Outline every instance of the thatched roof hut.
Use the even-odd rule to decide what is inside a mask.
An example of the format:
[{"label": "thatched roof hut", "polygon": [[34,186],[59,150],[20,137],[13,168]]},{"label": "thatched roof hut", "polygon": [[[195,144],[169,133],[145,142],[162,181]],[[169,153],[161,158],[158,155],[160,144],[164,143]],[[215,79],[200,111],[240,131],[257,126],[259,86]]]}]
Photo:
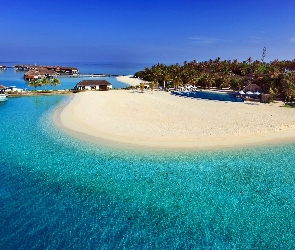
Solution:
[{"label": "thatched roof hut", "polygon": [[8,87],[3,86],[5,85],[0,85],[0,90],[4,90]]},{"label": "thatched roof hut", "polygon": [[36,67],[36,69],[31,69],[24,74],[24,79],[26,80],[30,80],[36,78],[52,77],[56,76],[56,72],[55,71],[51,69],[47,69],[46,67]]},{"label": "thatched roof hut", "polygon": [[110,88],[112,88],[112,84],[104,80],[82,80],[78,84],[77,83],[75,88],[78,88],[79,90],[90,89],[107,90]]},{"label": "thatched roof hut", "polygon": [[245,93],[249,91],[254,92],[252,93],[256,92],[263,93],[263,91],[258,85],[254,84],[249,84],[243,89],[243,93],[244,91]]}]

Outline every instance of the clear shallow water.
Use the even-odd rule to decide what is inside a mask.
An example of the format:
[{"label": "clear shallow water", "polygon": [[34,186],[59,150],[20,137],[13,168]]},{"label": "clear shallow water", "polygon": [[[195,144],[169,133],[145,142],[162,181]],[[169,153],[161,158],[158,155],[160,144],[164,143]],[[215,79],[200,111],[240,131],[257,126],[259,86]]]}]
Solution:
[{"label": "clear shallow water", "polygon": [[204,99],[211,100],[223,101],[238,102],[244,102],[244,100],[240,97],[236,97],[236,94],[218,93],[206,91],[202,91],[202,90],[200,91],[183,91],[185,92],[179,91],[173,91],[172,94],[179,96],[187,97],[192,98]]},{"label": "clear shallow water", "polygon": [[189,152],[142,152],[94,146],[73,139],[59,132],[51,122],[50,113],[68,97],[60,96],[36,96],[32,97],[10,98],[6,102],[0,103],[0,172],[1,176],[0,193],[0,249],[123,249],[196,249],[204,248],[217,249],[291,249],[295,247],[294,231],[295,227],[295,168],[295,144],[244,149]]}]

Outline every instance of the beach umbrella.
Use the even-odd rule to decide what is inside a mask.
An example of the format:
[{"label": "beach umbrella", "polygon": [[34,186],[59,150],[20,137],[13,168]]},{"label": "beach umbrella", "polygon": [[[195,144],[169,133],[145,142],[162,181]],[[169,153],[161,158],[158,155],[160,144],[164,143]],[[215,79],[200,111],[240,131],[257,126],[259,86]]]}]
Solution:
[{"label": "beach umbrella", "polygon": [[240,93],[238,94],[244,95],[246,93],[242,90],[238,92]]}]

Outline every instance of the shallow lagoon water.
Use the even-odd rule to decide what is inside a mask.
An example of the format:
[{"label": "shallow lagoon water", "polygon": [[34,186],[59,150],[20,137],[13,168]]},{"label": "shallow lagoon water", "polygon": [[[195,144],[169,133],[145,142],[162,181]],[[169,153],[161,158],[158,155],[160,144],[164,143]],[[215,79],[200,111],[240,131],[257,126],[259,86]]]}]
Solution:
[{"label": "shallow lagoon water", "polygon": [[25,71],[17,71],[11,68],[6,69],[8,70],[0,70],[0,84],[5,86],[7,87],[12,86],[16,86],[16,87],[21,89],[30,91],[33,90],[66,90],[73,89],[77,83],[78,83],[83,80],[105,80],[111,83],[114,89],[115,88],[123,88],[127,86],[127,85],[121,82],[117,81],[115,77],[114,76],[104,77],[61,77],[59,78],[60,82],[60,86],[55,86],[48,85],[36,88],[28,86],[27,82],[23,80],[23,78]]},{"label": "shallow lagoon water", "polygon": [[295,167],[295,143],[251,148],[203,151],[140,151],[129,149],[117,149],[88,144],[70,137],[62,133],[52,124],[51,116],[55,109],[69,98],[64,96],[34,96],[32,97],[10,98],[5,102],[0,103],[0,156],[0,171],[1,175],[0,196],[1,211],[0,249],[123,249],[252,249],[291,249],[295,247]]},{"label": "shallow lagoon water", "polygon": [[[103,62],[70,62],[66,63],[50,62],[37,62],[37,65],[57,65],[66,66],[77,67],[81,75],[96,74],[110,74],[110,77],[85,77],[87,76],[79,77],[59,77],[60,85],[55,87],[50,85],[35,88],[37,90],[41,90],[45,89],[50,90],[56,90],[54,89],[62,90],[73,89],[78,82],[82,80],[105,80],[111,83],[114,88],[123,88],[127,86],[127,85],[121,82],[117,81],[113,75],[132,75],[136,72],[144,69],[147,65],[142,63],[112,62],[107,63]],[[31,65],[35,63],[29,62],[0,62],[0,64],[10,67],[5,70],[0,70],[0,84],[6,86],[15,86],[18,88],[29,90],[34,90],[34,87],[29,87],[23,78],[25,71],[20,70],[20,71],[14,69],[13,66],[17,64],[29,64]]]}]

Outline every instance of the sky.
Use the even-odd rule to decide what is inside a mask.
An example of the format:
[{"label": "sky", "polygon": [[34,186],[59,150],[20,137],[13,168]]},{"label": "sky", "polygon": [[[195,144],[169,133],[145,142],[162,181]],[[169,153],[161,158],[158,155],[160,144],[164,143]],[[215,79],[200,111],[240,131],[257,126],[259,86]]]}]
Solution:
[{"label": "sky", "polygon": [[59,1],[55,0],[15,0],[13,1],[1,1],[0,8],[0,62],[92,62],[128,62],[173,64],[191,60],[204,61],[219,57],[223,60],[234,60],[243,61],[250,57],[254,60],[261,60],[263,47],[266,47],[265,61],[280,60],[295,60],[295,0],[227,0],[223,1],[211,0],[128,0],[107,0],[103,1],[85,0]]}]

